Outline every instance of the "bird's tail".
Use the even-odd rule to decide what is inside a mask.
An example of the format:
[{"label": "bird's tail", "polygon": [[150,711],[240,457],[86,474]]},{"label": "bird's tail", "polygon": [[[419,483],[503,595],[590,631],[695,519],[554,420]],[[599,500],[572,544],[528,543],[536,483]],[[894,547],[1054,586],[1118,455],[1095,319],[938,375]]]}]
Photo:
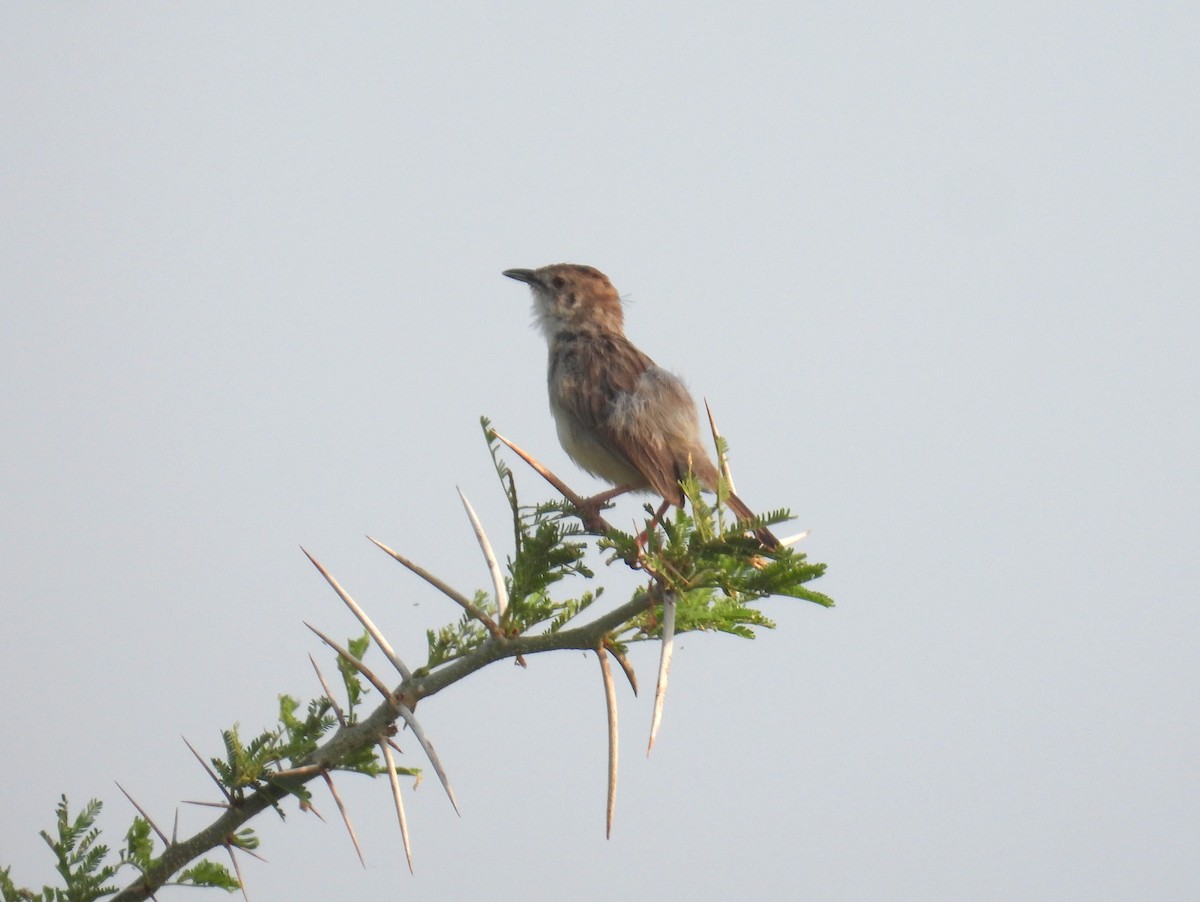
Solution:
[{"label": "bird's tail", "polygon": [[[727,497],[727,506],[737,515],[739,519],[746,520],[754,519],[756,515],[737,495],[731,492]],[[761,527],[753,531],[755,535],[765,548],[774,549],[781,547],[781,543],[768,528]]]}]

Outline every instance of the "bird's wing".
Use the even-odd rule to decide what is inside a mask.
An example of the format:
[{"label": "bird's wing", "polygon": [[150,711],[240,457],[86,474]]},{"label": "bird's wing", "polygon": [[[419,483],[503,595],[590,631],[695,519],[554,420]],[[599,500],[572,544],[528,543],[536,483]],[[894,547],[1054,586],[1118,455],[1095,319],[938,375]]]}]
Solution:
[{"label": "bird's wing", "polygon": [[610,413],[610,424],[615,441],[644,475],[655,491],[673,504],[682,505],[684,496],[678,482],[691,468],[704,484],[715,483],[715,472],[707,455],[699,443],[695,403],[681,380],[669,371],[652,364],[641,373],[632,392],[617,398]]},{"label": "bird's wing", "polygon": [[[663,394],[682,393],[682,399],[673,396],[660,399],[686,404],[694,418],[694,404],[679,380],[658,368],[650,358],[622,336],[597,336],[565,346],[553,364],[560,384],[557,394],[558,405],[609,454],[641,475],[649,488],[676,505],[683,501],[674,455],[665,438],[660,420],[656,413],[663,408],[655,403]],[[648,373],[663,373],[668,379],[646,378]]]}]

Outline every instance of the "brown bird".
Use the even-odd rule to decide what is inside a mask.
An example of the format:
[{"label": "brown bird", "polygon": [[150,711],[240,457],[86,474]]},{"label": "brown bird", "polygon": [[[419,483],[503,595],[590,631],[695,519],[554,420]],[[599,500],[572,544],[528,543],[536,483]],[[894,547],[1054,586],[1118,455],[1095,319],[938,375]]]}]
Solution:
[{"label": "brown bird", "polygon": [[[682,506],[685,499],[679,482],[690,470],[705,488],[716,491],[719,472],[701,442],[696,405],[680,378],[660,367],[624,336],[621,298],[605,275],[593,267],[574,264],[555,264],[536,269],[508,269],[502,275],[531,285],[535,315],[549,345],[548,385],[550,405],[562,447],[581,468],[615,486],[590,500],[599,503],[628,491],[653,491],[665,499],[654,520],[659,520],[669,504]],[[727,505],[742,520],[756,516],[742,500],[730,492]],[[777,548],[781,544],[770,531],[762,527],[754,532],[765,547]]]}]

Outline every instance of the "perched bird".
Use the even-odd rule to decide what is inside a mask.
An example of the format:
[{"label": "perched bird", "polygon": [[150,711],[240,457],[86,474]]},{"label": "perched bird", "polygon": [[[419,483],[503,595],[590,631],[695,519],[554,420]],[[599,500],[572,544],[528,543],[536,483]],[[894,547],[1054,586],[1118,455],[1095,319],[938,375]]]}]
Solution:
[{"label": "perched bird", "polygon": [[[550,406],[562,446],[579,466],[615,486],[591,500],[600,502],[627,491],[653,491],[665,499],[655,519],[661,518],[668,504],[682,506],[685,499],[679,482],[690,470],[705,489],[717,490],[718,471],[701,442],[696,405],[680,378],[660,367],[624,336],[621,298],[605,275],[593,267],[574,264],[555,264],[536,269],[508,269],[502,275],[528,284],[532,289],[535,315],[549,345],[548,385]],[[742,520],[755,516],[741,499],[730,492],[727,505]],[[775,548],[781,543],[763,527],[755,533],[764,546]]]}]

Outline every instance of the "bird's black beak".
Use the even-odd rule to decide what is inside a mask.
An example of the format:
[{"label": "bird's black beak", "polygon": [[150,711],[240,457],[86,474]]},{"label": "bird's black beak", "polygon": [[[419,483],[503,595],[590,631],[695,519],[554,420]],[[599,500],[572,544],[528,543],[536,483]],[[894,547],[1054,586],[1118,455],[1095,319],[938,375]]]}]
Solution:
[{"label": "bird's black beak", "polygon": [[538,285],[540,282],[535,271],[530,269],[516,268],[503,271],[502,275],[532,285]]}]

